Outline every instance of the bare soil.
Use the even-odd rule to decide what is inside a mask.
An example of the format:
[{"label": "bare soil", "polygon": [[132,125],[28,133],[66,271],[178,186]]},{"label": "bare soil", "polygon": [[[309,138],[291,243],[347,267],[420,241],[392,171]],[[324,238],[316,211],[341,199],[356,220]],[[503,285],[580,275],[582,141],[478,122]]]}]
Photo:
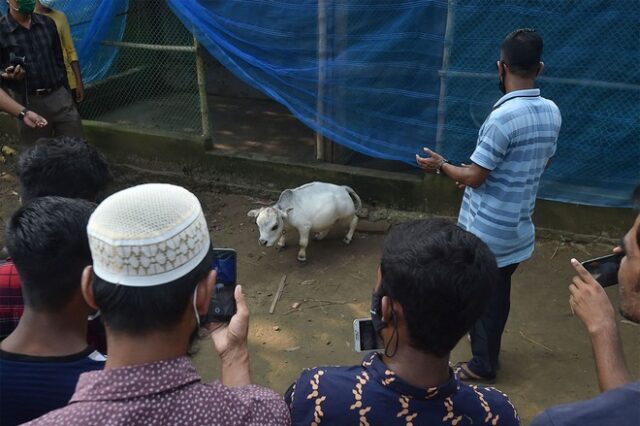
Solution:
[{"label": "bare soil", "polygon": [[[357,233],[350,247],[342,244],[342,231],[336,230],[323,241],[310,243],[306,265],[296,261],[295,235],[289,234],[289,248],[281,251],[259,247],[257,228],[245,214],[256,205],[256,199],[247,195],[223,193],[213,185],[179,181],[197,194],[205,210],[215,246],[235,248],[238,252],[238,277],[248,298],[251,314],[250,343],[254,381],[283,393],[303,368],[318,365],[359,363],[362,355],[353,351],[352,319],[368,316],[369,303],[384,235]],[[552,405],[594,397],[598,392],[590,344],[581,324],[569,311],[567,288],[573,273],[568,261],[572,257],[583,259],[610,252],[611,246],[596,242],[584,244],[538,238],[535,257],[520,266],[513,279],[512,310],[503,340],[502,367],[495,385],[510,396],[526,425],[539,412]],[[5,222],[18,205],[17,184],[11,165],[0,165],[0,226],[4,227]],[[628,363],[634,377],[640,376],[640,327],[621,321],[619,326],[625,348]],[[194,362],[205,379],[219,378],[219,365],[209,341],[202,341]],[[133,184],[168,179],[119,170],[114,190]],[[468,360],[470,353],[468,340],[462,339],[452,354],[451,361]],[[287,275],[287,284],[273,314],[267,313],[283,273]],[[606,291],[617,306],[617,286]],[[301,303],[298,309],[291,308],[294,303]]]}]

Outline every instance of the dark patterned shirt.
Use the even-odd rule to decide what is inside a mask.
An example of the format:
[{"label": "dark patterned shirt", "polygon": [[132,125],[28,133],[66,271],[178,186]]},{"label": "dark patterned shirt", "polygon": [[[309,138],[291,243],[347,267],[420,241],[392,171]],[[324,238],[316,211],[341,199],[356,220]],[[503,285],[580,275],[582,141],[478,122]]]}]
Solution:
[{"label": "dark patterned shirt", "polygon": [[8,336],[16,327],[22,314],[24,309],[19,276],[14,264],[9,259],[5,262],[0,262],[0,341]]},{"label": "dark patterned shirt", "polygon": [[284,397],[289,406],[293,425],[388,425],[449,425],[456,426],[484,424],[489,425],[514,426],[520,424],[516,410],[506,395],[494,388],[466,385],[452,372],[450,381],[441,386],[425,389],[415,387],[405,382],[388,369],[377,353],[371,353],[366,356],[360,366],[346,367],[321,367],[305,370]]},{"label": "dark patterned shirt", "polygon": [[[0,18],[0,66],[3,71],[11,65],[10,58],[11,53],[21,57],[25,57],[28,87],[28,92],[33,93],[37,89],[53,89],[67,84],[67,79],[60,41],[55,23],[50,17],[33,13],[31,19],[31,28],[28,29],[22,26],[8,13]],[[2,79],[2,83],[18,93],[22,93],[23,82]]]},{"label": "dark patterned shirt", "polygon": [[228,388],[218,381],[205,385],[187,357],[171,360],[86,373],[80,376],[76,390],[68,406],[50,413],[33,421],[28,425],[90,426],[149,425],[215,425],[236,426],[245,425],[276,426],[289,424],[289,413],[280,396],[274,391],[254,385],[237,388]]}]

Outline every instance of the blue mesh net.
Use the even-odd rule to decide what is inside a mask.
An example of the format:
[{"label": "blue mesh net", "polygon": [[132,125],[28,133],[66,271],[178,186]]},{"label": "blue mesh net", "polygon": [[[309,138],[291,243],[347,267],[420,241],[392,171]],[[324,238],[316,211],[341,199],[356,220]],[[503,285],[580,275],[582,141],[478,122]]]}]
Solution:
[{"label": "blue mesh net", "polygon": [[[501,40],[509,31],[521,27],[536,27],[545,39],[545,70],[539,83],[543,96],[556,101],[564,118],[556,158],[543,177],[539,196],[552,200],[603,206],[630,206],[629,195],[640,179],[640,68],[637,64],[640,52],[640,3],[636,0],[587,0],[576,2],[549,0],[506,0],[490,2],[479,0],[234,0],[166,0],[171,9],[214,57],[241,79],[289,108],[302,122],[336,142],[370,156],[413,164],[415,155],[424,146],[436,148],[452,160],[466,163],[475,145],[478,130],[499,95],[495,65]],[[124,0],[60,0],[59,5],[68,14],[81,54],[82,66],[90,80],[104,78],[118,50],[101,45],[101,39],[121,40],[128,2]],[[449,51],[448,61],[443,61],[443,51]]]}]

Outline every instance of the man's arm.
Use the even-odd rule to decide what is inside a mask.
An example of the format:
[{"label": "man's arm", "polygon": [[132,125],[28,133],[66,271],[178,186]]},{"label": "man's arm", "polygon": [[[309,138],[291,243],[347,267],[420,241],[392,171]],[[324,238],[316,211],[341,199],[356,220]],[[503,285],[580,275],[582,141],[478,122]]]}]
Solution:
[{"label": "man's arm", "polygon": [[631,377],[627,369],[615,318],[615,313],[612,305],[602,287],[576,259],[572,259],[571,262],[578,275],[574,277],[572,283],[569,288],[570,292],[570,305],[574,313],[578,316],[585,326],[590,337],[594,356],[600,389],[603,392],[626,384],[631,382]]},{"label": "man's arm", "polygon": [[24,107],[13,99],[4,91],[0,89],[0,109],[17,118],[23,110],[26,113],[22,120],[27,126],[32,128],[39,127],[45,127],[48,123],[44,118],[31,111],[26,111]]},{"label": "man's arm", "polygon": [[61,40],[62,48],[65,50],[67,58],[73,71],[76,84],[76,102],[81,103],[84,99],[84,89],[78,57],[73,41],[68,21],[65,14],[63,16],[61,28]]},{"label": "man's arm", "polygon": [[420,167],[429,173],[435,173],[439,172],[455,181],[459,184],[476,188],[483,184],[491,171],[474,163],[470,165],[455,166],[449,163],[439,154],[427,148],[423,149],[430,157],[424,158],[416,155],[416,161]]}]

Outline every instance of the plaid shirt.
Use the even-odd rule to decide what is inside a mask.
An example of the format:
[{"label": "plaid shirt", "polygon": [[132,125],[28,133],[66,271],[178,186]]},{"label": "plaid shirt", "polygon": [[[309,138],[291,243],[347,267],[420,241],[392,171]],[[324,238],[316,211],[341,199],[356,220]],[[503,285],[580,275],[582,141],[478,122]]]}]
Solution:
[{"label": "plaid shirt", "polygon": [[22,314],[24,309],[20,283],[20,278],[13,262],[8,259],[6,262],[0,263],[0,341],[8,336],[16,327]]},{"label": "plaid shirt", "polygon": [[[37,89],[53,89],[67,84],[67,78],[60,41],[55,23],[50,17],[33,13],[31,17],[31,29],[21,26],[7,11],[7,15],[0,17],[0,66],[3,70],[10,66],[10,54],[13,53],[18,56],[26,58],[26,65],[28,89],[30,93],[34,93]],[[22,81],[1,80],[9,88],[22,94]]]}]

